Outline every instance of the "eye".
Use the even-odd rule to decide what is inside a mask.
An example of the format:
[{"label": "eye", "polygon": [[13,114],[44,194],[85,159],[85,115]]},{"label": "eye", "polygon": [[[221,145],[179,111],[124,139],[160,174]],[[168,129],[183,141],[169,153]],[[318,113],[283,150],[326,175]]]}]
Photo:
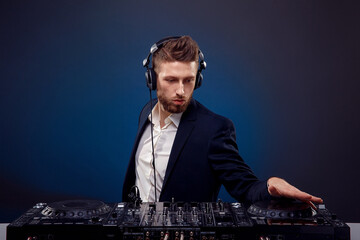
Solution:
[{"label": "eye", "polygon": [[171,83],[175,81],[175,79],[171,78],[167,78],[164,80],[170,83]]}]

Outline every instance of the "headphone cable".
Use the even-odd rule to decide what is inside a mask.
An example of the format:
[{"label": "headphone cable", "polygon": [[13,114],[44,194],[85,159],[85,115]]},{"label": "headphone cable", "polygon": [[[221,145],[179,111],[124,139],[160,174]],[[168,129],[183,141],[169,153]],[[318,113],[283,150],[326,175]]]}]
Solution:
[{"label": "headphone cable", "polygon": [[152,150],[153,164],[152,162],[153,167],[154,181],[154,194],[155,198],[154,202],[157,202],[157,192],[156,175],[155,158],[154,148],[153,133],[153,120],[152,116],[153,106],[152,92],[150,88],[149,90],[150,94],[150,102],[151,110],[150,114],[151,128],[151,134]]}]

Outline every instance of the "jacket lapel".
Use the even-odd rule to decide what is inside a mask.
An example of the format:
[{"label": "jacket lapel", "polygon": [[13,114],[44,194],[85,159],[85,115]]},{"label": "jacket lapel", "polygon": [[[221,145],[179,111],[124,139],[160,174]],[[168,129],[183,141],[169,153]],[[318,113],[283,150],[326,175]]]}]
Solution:
[{"label": "jacket lapel", "polygon": [[[139,142],[145,129],[145,128],[150,121],[148,119],[151,109],[150,104],[147,104],[142,112],[141,117],[140,115],[138,129],[135,140],[135,143],[132,150],[129,164],[125,180],[131,182],[128,184],[130,187],[134,185],[136,176],[135,173],[135,157]],[[154,105],[155,105],[157,101],[158,100],[154,101]]]},{"label": "jacket lapel", "polygon": [[192,99],[187,109],[182,116],[176,135],[169,158],[169,159],[166,171],[162,188],[162,194],[164,189],[164,188],[168,179],[171,174],[173,168],[183,148],[192,132],[193,129],[195,125],[196,115],[196,103],[194,99]]}]

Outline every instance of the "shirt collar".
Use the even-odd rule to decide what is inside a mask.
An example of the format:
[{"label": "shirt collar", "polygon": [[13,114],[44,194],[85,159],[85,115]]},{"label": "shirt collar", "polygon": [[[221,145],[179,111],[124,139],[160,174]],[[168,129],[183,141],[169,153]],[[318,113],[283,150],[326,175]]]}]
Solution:
[{"label": "shirt collar", "polygon": [[[171,123],[172,122],[178,129],[183,112],[179,113],[173,113],[168,116],[165,120],[165,124],[167,125]],[[159,105],[159,103],[157,103],[152,110],[152,123],[155,125],[159,125],[160,123]],[[149,114],[148,118],[150,122],[151,120],[151,115]]]}]

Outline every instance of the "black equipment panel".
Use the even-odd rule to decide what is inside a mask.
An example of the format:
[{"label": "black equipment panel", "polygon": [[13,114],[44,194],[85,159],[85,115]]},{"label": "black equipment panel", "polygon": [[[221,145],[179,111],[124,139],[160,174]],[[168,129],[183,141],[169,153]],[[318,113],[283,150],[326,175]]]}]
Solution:
[{"label": "black equipment panel", "polygon": [[258,202],[247,208],[242,203],[212,202],[191,203],[175,202],[136,203],[118,203],[106,204],[100,201],[88,200],[72,200],[47,204],[39,202],[7,227],[7,240],[51,240],[74,239],[113,240],[117,239],[136,240],[206,240],[229,239],[276,240],[312,240],[350,240],[350,228],[334,214],[329,211],[323,204],[317,206],[318,211],[312,210],[308,204],[289,200]]}]

